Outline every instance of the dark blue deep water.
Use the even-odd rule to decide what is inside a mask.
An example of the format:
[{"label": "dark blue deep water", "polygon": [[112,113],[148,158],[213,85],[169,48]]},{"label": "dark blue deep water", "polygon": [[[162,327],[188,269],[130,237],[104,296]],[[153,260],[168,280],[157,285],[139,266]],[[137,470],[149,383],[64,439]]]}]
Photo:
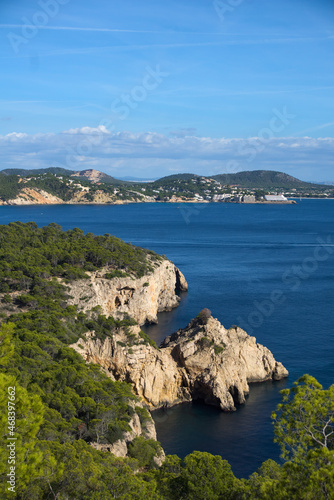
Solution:
[{"label": "dark blue deep water", "polygon": [[168,334],[185,325],[204,307],[208,307],[224,326],[240,325],[271,350],[276,358],[288,368],[291,377],[285,381],[252,385],[246,404],[229,414],[198,404],[184,404],[165,411],[154,412],[159,439],[167,453],[183,456],[197,449],[220,455],[229,461],[235,474],[246,477],[268,458],[279,459],[279,450],[272,441],[273,435],[270,415],[280,400],[280,390],[291,385],[303,373],[314,375],[326,388],[334,382],[334,200],[304,200],[295,205],[262,205],[215,204],[197,205],[145,204],[121,206],[68,206],[0,207],[0,224],[6,224],[12,221],[34,221],[40,225],[56,222],[66,229],[76,227],[99,234],[110,233],[134,244],[149,248],[170,258],[184,272],[189,284],[189,293],[183,294],[181,305],[174,312],[161,314],[158,326],[148,326],[145,331],[158,343]]}]

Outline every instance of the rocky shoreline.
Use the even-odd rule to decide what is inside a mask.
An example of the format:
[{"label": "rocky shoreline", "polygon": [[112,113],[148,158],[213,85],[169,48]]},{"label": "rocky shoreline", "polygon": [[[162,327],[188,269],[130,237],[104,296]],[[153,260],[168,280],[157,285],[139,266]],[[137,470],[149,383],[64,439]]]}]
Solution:
[{"label": "rocky shoreline", "polygon": [[[288,376],[288,372],[282,364],[275,360],[272,352],[239,327],[226,328],[205,309],[185,327],[168,336],[158,347],[145,336],[139,327],[147,322],[157,322],[157,312],[169,311],[178,306],[180,300],[176,292],[188,290],[188,285],[181,271],[167,258],[156,263],[154,271],[140,278],[128,277],[105,279],[105,269],[91,273],[88,280],[77,280],[69,285],[70,304],[77,305],[81,311],[90,311],[98,306],[99,313],[117,319],[132,317],[138,324],[119,328],[100,339],[94,331],[88,331],[71,347],[89,363],[98,364],[106,375],[113,380],[129,383],[140,400],[138,405],[151,411],[163,407],[170,407],[179,403],[200,400],[206,404],[215,406],[224,411],[234,411],[237,405],[243,404],[249,392],[249,383],[279,380]],[[120,457],[127,457],[129,444],[139,435],[149,439],[156,439],[155,425],[149,413],[144,428],[135,412],[130,424],[131,430],[112,445],[91,444],[98,449],[110,452]],[[161,464],[165,456],[161,449],[161,455],[156,457],[157,463]]]},{"label": "rocky shoreline", "polygon": [[243,329],[236,327],[225,329],[218,320],[212,317],[210,311],[204,310],[186,326],[165,339],[158,349],[141,342],[140,327],[131,327],[132,343],[128,343],[129,335],[120,330],[113,337],[102,340],[95,338],[94,332],[89,332],[72,347],[88,362],[99,364],[112,379],[130,383],[134,391],[150,410],[196,400],[202,400],[207,404],[219,407],[224,411],[234,411],[237,404],[243,404],[249,391],[249,384],[253,382],[263,382],[269,380],[279,380],[288,376],[288,372],[281,363],[276,361],[269,349],[257,343],[255,337],[249,336]]},{"label": "rocky shoreline", "polygon": [[78,280],[70,285],[70,304],[76,304],[83,312],[99,306],[101,314],[119,319],[126,315],[135,319],[138,324],[116,332],[104,339],[96,338],[94,331],[88,332],[72,346],[86,361],[99,364],[112,379],[131,383],[134,391],[149,408],[153,409],[198,399],[227,411],[234,410],[236,404],[243,404],[249,391],[249,383],[270,380],[278,380],[289,375],[281,363],[277,362],[270,351],[239,327],[226,328],[205,309],[184,328],[179,330],[166,338],[159,348],[144,342],[140,326],[146,322],[157,322],[157,312],[169,311],[178,306],[180,299],[175,292],[189,289],[182,272],[169,260],[165,259],[156,266],[154,272],[136,280],[132,277],[105,279],[103,271],[92,273],[89,280]]}]

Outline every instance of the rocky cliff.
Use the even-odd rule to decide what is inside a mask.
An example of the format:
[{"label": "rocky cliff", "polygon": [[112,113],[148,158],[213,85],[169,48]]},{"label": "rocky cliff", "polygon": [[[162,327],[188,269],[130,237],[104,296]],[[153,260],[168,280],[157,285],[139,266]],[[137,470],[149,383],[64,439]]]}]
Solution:
[{"label": "rocky cliff", "polygon": [[226,411],[234,410],[236,404],[244,403],[249,390],[249,383],[270,380],[278,380],[289,375],[281,363],[277,362],[267,348],[257,343],[255,338],[250,336],[240,328],[225,329],[218,320],[213,318],[208,310],[204,310],[183,329],[166,338],[159,350],[148,344],[141,338],[139,327],[133,327],[130,338],[128,332],[121,331],[103,340],[95,338],[95,332],[89,332],[72,347],[89,362],[99,363],[112,378],[131,383],[135,392],[149,408],[153,409],[165,406],[170,406],[181,402],[199,399],[208,404],[217,406]]},{"label": "rocky cliff", "polygon": [[[0,199],[0,206],[5,205],[43,205],[66,204],[72,205],[73,204],[85,204],[83,205],[92,204],[126,204],[135,202],[135,199],[124,200],[118,199],[114,194],[107,193],[102,190],[97,190],[92,193],[91,194],[89,188],[83,189],[74,193],[69,200],[65,201],[59,197],[53,195],[45,190],[35,187],[36,188],[23,187],[17,197],[5,201]],[[88,192],[91,195],[89,201],[86,196]]]},{"label": "rocky cliff", "polygon": [[141,278],[125,277],[109,279],[105,278],[106,270],[101,270],[90,274],[88,279],[78,280],[69,285],[70,289],[69,293],[71,298],[68,303],[78,305],[79,310],[86,311],[100,305],[101,314],[119,319],[126,314],[135,319],[140,325],[146,322],[157,322],[157,312],[169,311],[178,306],[180,300],[176,292],[188,290],[187,283],[181,271],[169,260],[165,259],[157,264],[153,272]]},{"label": "rocky cliff", "polygon": [[0,200],[0,205],[35,205],[33,204],[43,205],[60,204],[65,203],[60,198],[51,194],[44,190],[38,188],[34,188],[24,187],[16,198],[6,201]]}]

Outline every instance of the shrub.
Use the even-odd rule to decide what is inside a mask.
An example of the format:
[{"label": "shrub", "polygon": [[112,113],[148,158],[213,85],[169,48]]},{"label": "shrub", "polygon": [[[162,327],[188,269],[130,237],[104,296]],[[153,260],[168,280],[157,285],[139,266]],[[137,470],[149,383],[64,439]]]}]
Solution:
[{"label": "shrub", "polygon": [[9,294],[5,294],[2,299],[2,302],[6,304],[8,304],[12,303],[12,298]]},{"label": "shrub", "polygon": [[128,452],[130,457],[136,459],[140,467],[157,467],[154,460],[154,456],[161,454],[161,447],[159,443],[151,439],[148,440],[141,436],[134,439],[128,446]]}]

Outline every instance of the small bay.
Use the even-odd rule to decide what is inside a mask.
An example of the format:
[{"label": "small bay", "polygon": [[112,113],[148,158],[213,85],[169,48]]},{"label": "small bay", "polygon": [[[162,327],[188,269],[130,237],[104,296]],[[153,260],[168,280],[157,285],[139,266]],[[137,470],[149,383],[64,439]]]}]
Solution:
[{"label": "small bay", "polygon": [[145,326],[145,331],[159,343],[165,336],[184,326],[206,306],[225,327],[237,324],[256,337],[258,342],[268,347],[290,372],[289,380],[251,385],[250,394],[245,404],[232,413],[223,413],[217,409],[198,404],[183,404],[168,410],[157,410],[154,414],[159,439],[167,453],[176,453],[182,457],[196,449],[220,455],[229,461],[235,474],[244,477],[251,473],[267,458],[279,459],[279,450],[272,441],[273,433],[270,415],[280,401],[280,390],[291,385],[301,374],[308,373],[316,377],[326,388],[334,382],[334,200],[303,200],[294,205],[197,204],[150,204],[82,206],[61,205],[49,206],[0,207],[0,223],[35,221],[40,226],[54,222],[66,229],[78,227],[87,232],[98,234],[110,233],[136,245],[143,246],[165,255],[175,263],[185,275],[189,285],[189,293],[182,294],[180,306],[171,313],[161,313],[158,325]]}]

